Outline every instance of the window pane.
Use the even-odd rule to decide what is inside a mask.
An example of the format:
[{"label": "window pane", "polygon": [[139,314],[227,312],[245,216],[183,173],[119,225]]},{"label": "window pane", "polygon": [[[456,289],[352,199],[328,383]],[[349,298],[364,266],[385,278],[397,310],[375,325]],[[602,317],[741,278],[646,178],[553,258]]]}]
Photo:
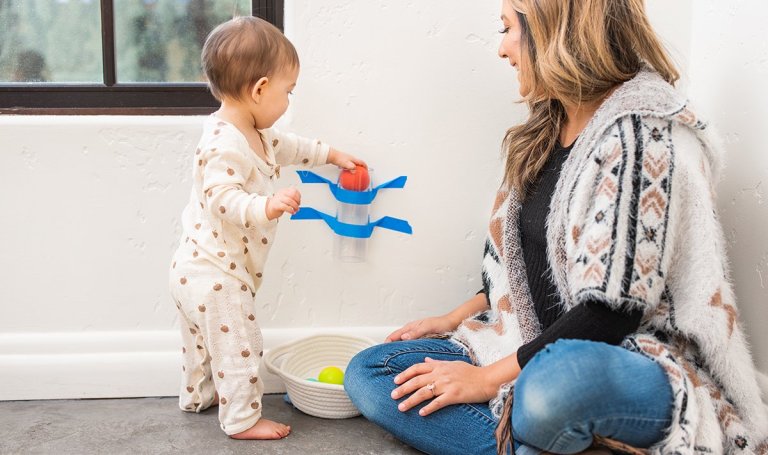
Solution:
[{"label": "window pane", "polygon": [[200,55],[206,35],[217,25],[237,15],[251,15],[251,0],[115,0],[115,29],[117,72],[118,83],[133,82],[200,82],[204,80],[201,69]]},{"label": "window pane", "polygon": [[0,0],[0,83],[14,82],[99,83],[103,82],[100,16],[100,4],[98,0]]}]

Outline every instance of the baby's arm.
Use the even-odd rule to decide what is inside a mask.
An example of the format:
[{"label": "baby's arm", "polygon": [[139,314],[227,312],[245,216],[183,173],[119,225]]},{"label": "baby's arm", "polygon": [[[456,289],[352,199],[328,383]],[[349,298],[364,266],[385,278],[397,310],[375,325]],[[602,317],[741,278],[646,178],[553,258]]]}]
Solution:
[{"label": "baby's arm", "polygon": [[232,146],[219,146],[203,151],[199,162],[202,167],[203,186],[203,194],[201,198],[206,209],[215,216],[240,227],[247,228],[254,225],[266,225],[272,221],[267,215],[267,203],[270,198],[265,194],[248,193],[244,189],[245,182],[252,169],[252,165],[243,153]]},{"label": "baby's arm", "polygon": [[285,133],[280,131],[275,128],[260,130],[266,141],[274,148],[276,162],[281,165],[298,165],[308,167],[312,167],[328,163],[328,157],[330,150],[330,146],[316,139],[305,138],[292,133]]},{"label": "baby's arm", "polygon": [[299,165],[307,167],[312,167],[325,164],[334,164],[345,169],[354,169],[356,164],[365,166],[365,162],[353,156],[337,150],[316,139],[309,139],[290,133],[284,133],[274,128],[261,131],[267,141],[273,146],[277,163],[284,165]]}]

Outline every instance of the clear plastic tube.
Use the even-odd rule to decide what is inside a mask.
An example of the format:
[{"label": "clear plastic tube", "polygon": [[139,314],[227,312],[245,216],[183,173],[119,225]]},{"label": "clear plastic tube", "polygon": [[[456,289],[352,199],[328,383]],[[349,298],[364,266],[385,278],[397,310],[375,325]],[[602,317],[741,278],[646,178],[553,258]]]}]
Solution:
[{"label": "clear plastic tube", "polygon": [[[357,263],[366,261],[367,245],[368,239],[347,237],[338,235],[334,235],[334,257],[341,262]],[[340,222],[358,225],[367,225],[369,222],[369,204],[350,204],[341,202],[337,202],[337,218]],[[373,176],[372,169],[368,169],[370,180],[369,186],[365,191],[370,191],[372,187]]]}]

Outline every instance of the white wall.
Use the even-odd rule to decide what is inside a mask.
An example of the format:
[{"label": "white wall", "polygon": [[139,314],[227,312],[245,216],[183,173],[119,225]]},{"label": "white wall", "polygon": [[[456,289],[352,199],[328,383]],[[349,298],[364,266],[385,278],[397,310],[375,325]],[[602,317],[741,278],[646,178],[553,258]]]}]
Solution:
[{"label": "white wall", "polygon": [[691,76],[690,95],[702,113],[719,129],[728,152],[725,176],[719,188],[719,213],[729,243],[731,264],[737,296],[739,300],[740,317],[750,336],[754,356],[763,373],[768,371],[768,286],[768,155],[766,151],[766,122],[768,118],[768,42],[765,37],[765,25],[768,18],[768,4],[755,0],[722,3],[709,0],[697,0],[692,23],[693,36],[690,71]]},{"label": "white wall", "polygon": [[[360,155],[374,167],[377,180],[408,175],[406,189],[381,192],[372,216],[388,215],[408,219],[415,230],[411,237],[386,231],[376,232],[369,243],[369,260],[363,264],[338,264],[331,258],[332,236],[321,222],[282,222],[257,300],[267,348],[318,330],[344,330],[381,338],[389,328],[411,319],[447,311],[479,289],[479,265],[489,209],[500,174],[499,144],[506,128],[523,118],[525,107],[515,104],[517,88],[513,71],[497,57],[499,1],[466,3],[454,0],[387,1],[286,1],[286,34],[295,42],[302,60],[302,73],[284,127],[308,136],[317,136],[342,149]],[[167,265],[179,234],[179,214],[189,192],[190,154],[199,133],[200,117],[46,117],[0,116],[0,141],[5,159],[0,170],[0,239],[0,342],[0,399],[157,395],[172,395],[176,390],[178,359],[175,310],[167,296]],[[706,68],[700,55],[710,22],[699,3],[648,1],[651,17],[686,74],[699,105],[711,108],[715,123],[740,133],[744,142],[749,131],[759,131],[758,108],[744,115],[745,124],[728,123],[727,110],[742,111],[717,90],[723,82]],[[762,370],[768,370],[768,340],[757,338],[758,321],[766,321],[765,290],[756,284],[755,264],[768,269],[765,205],[737,191],[728,197],[728,187],[740,188],[746,174],[755,185],[768,174],[755,140],[741,148],[743,171],[733,167],[723,187],[724,207],[738,194],[736,205],[747,214],[762,209],[761,226],[737,231],[733,260],[739,296]],[[332,212],[333,204],[324,188],[301,185],[305,204]],[[719,51],[731,57],[751,55],[746,46],[724,42]],[[754,1],[742,3],[741,14],[765,13],[768,8]],[[765,96],[768,82],[750,81]],[[753,106],[768,106],[764,97],[749,99]],[[282,184],[299,184],[290,172]],[[767,59],[765,47],[751,62]],[[728,230],[737,226],[724,216]],[[761,158],[763,166],[746,167]]]}]

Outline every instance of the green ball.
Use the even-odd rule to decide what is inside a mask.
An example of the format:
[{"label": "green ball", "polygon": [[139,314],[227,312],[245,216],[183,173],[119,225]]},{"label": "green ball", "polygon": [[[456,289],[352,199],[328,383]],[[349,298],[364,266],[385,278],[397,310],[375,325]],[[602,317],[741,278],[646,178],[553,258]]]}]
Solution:
[{"label": "green ball", "polygon": [[339,368],[334,366],[330,366],[323,369],[319,374],[318,378],[319,382],[342,385],[344,381],[344,372]]}]

